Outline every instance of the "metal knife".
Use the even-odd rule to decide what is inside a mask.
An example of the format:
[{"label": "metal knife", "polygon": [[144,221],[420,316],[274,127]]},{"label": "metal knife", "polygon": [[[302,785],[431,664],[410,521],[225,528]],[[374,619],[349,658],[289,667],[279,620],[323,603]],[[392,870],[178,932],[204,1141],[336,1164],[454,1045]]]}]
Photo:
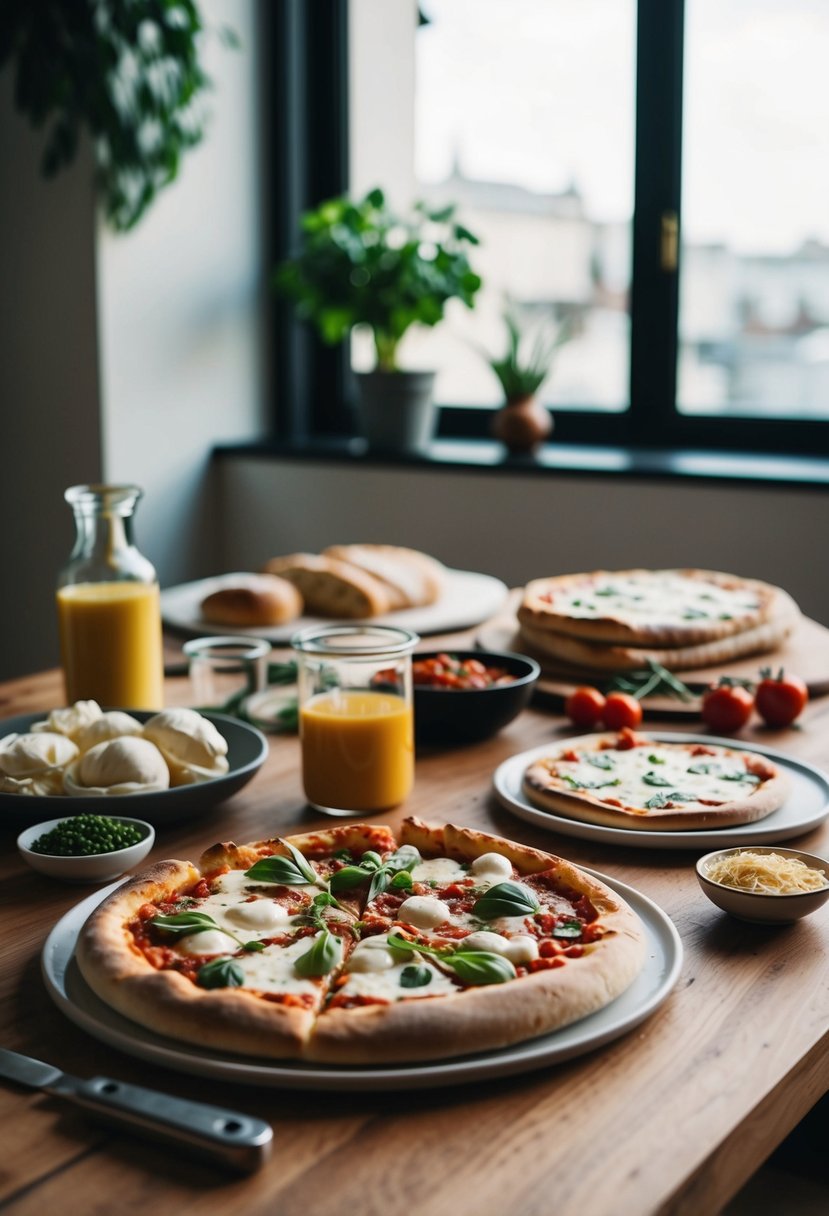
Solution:
[{"label": "metal knife", "polygon": [[69,1100],[94,1114],[157,1140],[166,1141],[210,1159],[213,1163],[246,1173],[259,1169],[269,1155],[273,1134],[271,1126],[264,1121],[232,1110],[178,1098],[159,1092],[101,1076],[85,1080],[67,1074],[55,1067],[8,1049],[0,1048],[0,1076]]}]

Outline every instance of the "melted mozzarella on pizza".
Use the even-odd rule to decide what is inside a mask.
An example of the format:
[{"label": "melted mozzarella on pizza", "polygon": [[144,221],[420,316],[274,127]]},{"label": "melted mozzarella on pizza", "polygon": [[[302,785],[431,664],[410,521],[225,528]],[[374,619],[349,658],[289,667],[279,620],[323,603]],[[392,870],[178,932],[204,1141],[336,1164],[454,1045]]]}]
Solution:
[{"label": "melted mozzarella on pizza", "polygon": [[715,583],[687,577],[676,571],[665,570],[632,574],[602,573],[594,580],[553,592],[551,600],[557,612],[570,617],[587,619],[609,617],[634,627],[645,624],[672,626],[684,626],[697,621],[731,620],[755,613],[761,604],[757,593],[750,588],[726,588]]},{"label": "melted mozzarella on pizza", "polygon": [[[210,916],[221,929],[236,933],[242,928],[247,939],[264,938],[287,932],[296,921],[285,906],[276,901],[266,885],[257,884],[245,876],[244,871],[228,871],[211,883],[212,891],[210,895],[199,900],[196,910]],[[293,890],[316,892],[316,887],[295,887]]]},{"label": "melted mozzarella on pizza", "polygon": [[758,776],[748,771],[745,761],[739,753],[695,754],[682,748],[662,747],[655,743],[620,751],[611,749],[576,753],[579,759],[554,759],[549,762],[549,786],[567,792],[585,791],[600,801],[611,800],[633,808],[657,809],[668,805],[714,805],[727,803],[751,795],[761,782]]}]

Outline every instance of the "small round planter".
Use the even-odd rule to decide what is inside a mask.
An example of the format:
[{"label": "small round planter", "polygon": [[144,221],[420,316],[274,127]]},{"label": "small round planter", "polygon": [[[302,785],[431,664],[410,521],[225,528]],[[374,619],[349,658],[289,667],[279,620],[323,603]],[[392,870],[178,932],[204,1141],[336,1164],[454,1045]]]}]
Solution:
[{"label": "small round planter", "polygon": [[549,411],[535,395],[528,395],[507,402],[494,416],[491,430],[494,437],[502,442],[510,453],[516,455],[529,455],[535,452],[542,442],[549,437],[553,429],[553,418]]}]

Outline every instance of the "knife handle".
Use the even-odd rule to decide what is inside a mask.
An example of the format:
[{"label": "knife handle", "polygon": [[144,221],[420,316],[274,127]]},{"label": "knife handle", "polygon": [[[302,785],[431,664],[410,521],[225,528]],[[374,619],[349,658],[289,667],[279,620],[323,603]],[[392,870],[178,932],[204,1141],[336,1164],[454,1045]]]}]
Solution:
[{"label": "knife handle", "polygon": [[214,1163],[245,1173],[253,1172],[263,1164],[269,1154],[273,1135],[272,1128],[267,1122],[232,1110],[174,1097],[167,1094],[103,1077],[94,1077],[86,1080],[73,1079],[71,1087],[55,1086],[63,1095],[94,1114],[106,1117],[152,1138],[173,1142],[181,1147],[207,1157]]}]

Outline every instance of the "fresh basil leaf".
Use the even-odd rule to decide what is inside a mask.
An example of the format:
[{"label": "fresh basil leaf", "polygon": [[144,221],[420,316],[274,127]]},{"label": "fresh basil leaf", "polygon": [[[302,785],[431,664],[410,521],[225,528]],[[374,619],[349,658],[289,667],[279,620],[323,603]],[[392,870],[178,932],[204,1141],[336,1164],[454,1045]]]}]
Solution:
[{"label": "fresh basil leaf", "polygon": [[352,852],[348,848],[343,848],[336,851],[333,855],[334,858],[349,863],[353,863],[354,859]]},{"label": "fresh basil leaf", "polygon": [[262,952],[266,947],[266,943],[255,939],[248,942],[244,943],[244,949],[248,952]]},{"label": "fresh basil leaf", "polygon": [[561,777],[571,788],[578,790],[592,790],[621,785],[621,779],[617,778],[607,781],[578,781],[567,774]]},{"label": "fresh basil leaf", "polygon": [[509,880],[490,887],[475,903],[472,910],[475,916],[486,921],[502,917],[526,916],[537,912],[540,906],[534,894],[522,884]]},{"label": "fresh basil leaf", "polygon": [[327,974],[342,961],[342,944],[339,938],[333,935],[327,930],[323,930],[315,939],[309,950],[298,958],[294,964],[294,969],[298,975],[308,978],[323,976]]},{"label": "fresh basil leaf", "polygon": [[665,807],[669,802],[673,803],[682,802],[693,802],[697,800],[696,795],[675,790],[671,790],[670,792],[658,794],[643,804],[649,809]]},{"label": "fresh basil leaf", "polygon": [[683,612],[683,619],[689,620],[708,619],[710,615],[708,612],[691,607],[690,607]]},{"label": "fresh basil leaf", "polygon": [[386,891],[391,881],[391,877],[388,871],[383,867],[374,871],[368,891],[367,902],[370,903],[379,895]]},{"label": "fresh basil leaf", "polygon": [[328,906],[340,906],[334,897],[327,891],[321,892],[313,898],[312,903],[317,908]]},{"label": "fresh basil leaf", "polygon": [[346,866],[332,874],[329,883],[331,890],[335,891],[350,890],[368,880],[369,872],[358,866]]},{"label": "fresh basil leaf", "polygon": [[386,943],[388,947],[392,952],[396,952],[404,958],[410,957],[414,951],[429,954],[440,954],[432,949],[409,941],[398,934],[391,933],[387,936]]},{"label": "fresh basil leaf", "polygon": [[280,841],[289,851],[297,867],[305,876],[308,883],[317,884],[319,880],[319,876],[310,863],[299,850],[286,840]]},{"label": "fresh basil leaf", "polygon": [[643,775],[642,781],[649,786],[670,787],[673,783],[668,779],[651,771]]},{"label": "fresh basil leaf", "polygon": [[604,771],[608,771],[614,769],[614,759],[608,752],[598,753],[598,754],[586,757],[587,762],[596,768]]},{"label": "fresh basil leaf", "polygon": [[410,871],[422,860],[418,848],[410,845],[403,845],[385,861],[384,867],[393,873],[404,871]]},{"label": "fresh basil leaf", "polygon": [[739,771],[731,773],[723,773],[722,778],[727,781],[740,782],[754,784],[759,784],[761,779],[758,775],[747,772]]},{"label": "fresh basil leaf", "polygon": [[219,957],[201,966],[196,973],[196,981],[199,986],[208,989],[239,987],[244,985],[244,973],[240,965],[230,957]]},{"label": "fresh basil leaf", "polygon": [[645,802],[644,805],[647,809],[657,809],[665,807],[668,801],[668,795],[664,793],[661,793],[654,796]]},{"label": "fresh basil leaf", "polygon": [[666,764],[666,758],[661,756],[655,753],[651,753],[648,757],[649,762],[655,765]]},{"label": "fresh basil leaf", "polygon": [[209,928],[219,928],[213,918],[203,913],[186,911],[169,915],[160,915],[151,919],[150,924],[155,928],[170,936],[185,936]]},{"label": "fresh basil leaf", "polygon": [[360,865],[371,870],[375,870],[383,865],[382,858],[374,851],[366,851],[362,856],[360,860]]},{"label": "fresh basil leaf", "polygon": [[442,961],[447,965],[466,983],[477,986],[500,983],[516,978],[517,973],[512,963],[502,955],[484,951],[459,951],[452,955],[444,957]]},{"label": "fresh basil leaf", "polygon": [[717,774],[718,765],[710,762],[696,762],[687,768],[688,774],[705,775],[713,773]]},{"label": "fresh basil leaf", "polygon": [[296,863],[289,858],[281,856],[273,856],[261,859],[245,872],[245,876],[257,882],[278,884],[291,886],[296,885],[305,885],[311,882],[316,883],[316,874],[309,880],[306,873],[301,870]]},{"label": "fresh basil leaf", "polygon": [[610,597],[618,595],[619,591],[614,587],[606,587],[604,588],[597,588],[594,592],[595,595],[601,597]]},{"label": "fresh basil leaf", "polygon": [[400,986],[404,988],[416,988],[423,987],[431,983],[433,976],[433,971],[429,968],[421,964],[410,964],[404,967],[400,975]]},{"label": "fresh basil leaf", "polygon": [[580,938],[582,934],[582,924],[576,920],[571,919],[560,923],[555,926],[552,931],[553,938],[570,939]]},{"label": "fresh basil leaf", "polygon": [[410,873],[406,870],[402,870],[395,874],[391,881],[390,885],[392,890],[407,889],[411,889],[413,885],[413,880]]}]

